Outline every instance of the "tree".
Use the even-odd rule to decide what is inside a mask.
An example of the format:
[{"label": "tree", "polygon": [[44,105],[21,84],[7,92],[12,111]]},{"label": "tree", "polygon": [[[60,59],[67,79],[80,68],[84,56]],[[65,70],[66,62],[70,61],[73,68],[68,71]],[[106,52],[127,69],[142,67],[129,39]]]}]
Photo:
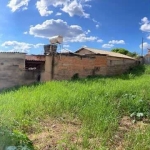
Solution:
[{"label": "tree", "polygon": [[115,48],[110,51],[122,54],[127,55],[131,57],[137,57],[139,55],[135,52],[131,52],[123,48]]}]

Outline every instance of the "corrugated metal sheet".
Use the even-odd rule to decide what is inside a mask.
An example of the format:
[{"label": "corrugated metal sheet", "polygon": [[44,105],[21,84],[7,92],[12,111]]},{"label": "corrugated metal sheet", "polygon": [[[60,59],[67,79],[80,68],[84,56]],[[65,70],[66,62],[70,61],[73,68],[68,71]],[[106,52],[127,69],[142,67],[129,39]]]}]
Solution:
[{"label": "corrugated metal sheet", "polygon": [[77,51],[76,52],[76,53],[84,49],[85,50],[87,50],[94,53],[95,54],[102,54],[107,55],[113,57],[117,57],[122,58],[131,59],[135,60],[135,58],[129,57],[129,56],[118,53],[108,51],[102,50],[92,48],[84,47],[86,48],[82,48]]},{"label": "corrugated metal sheet", "polygon": [[45,61],[45,56],[43,55],[26,55],[25,59],[29,61]]}]

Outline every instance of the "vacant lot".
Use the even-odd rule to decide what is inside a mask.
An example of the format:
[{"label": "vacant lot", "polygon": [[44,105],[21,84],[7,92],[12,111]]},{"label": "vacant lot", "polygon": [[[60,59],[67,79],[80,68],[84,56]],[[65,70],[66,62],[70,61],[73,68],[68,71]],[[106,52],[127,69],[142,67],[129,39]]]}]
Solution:
[{"label": "vacant lot", "polygon": [[54,81],[36,85],[26,86],[13,90],[2,92],[0,95],[0,137],[2,137],[0,143],[0,149],[3,149],[7,146],[19,146],[27,146],[31,149],[49,150],[50,149],[78,150],[82,149],[99,150],[113,149],[120,150],[124,149],[131,150],[150,150],[150,127],[149,123],[150,111],[150,66],[140,66],[137,68],[133,69],[130,73],[115,77],[99,77],[68,81]]}]

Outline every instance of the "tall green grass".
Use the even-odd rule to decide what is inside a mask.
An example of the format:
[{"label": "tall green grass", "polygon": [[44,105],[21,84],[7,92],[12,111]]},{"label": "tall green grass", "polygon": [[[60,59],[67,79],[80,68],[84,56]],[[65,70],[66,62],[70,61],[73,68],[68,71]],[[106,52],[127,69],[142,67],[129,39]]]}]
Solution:
[{"label": "tall green grass", "polygon": [[0,94],[0,124],[2,127],[6,127],[12,130],[16,129],[23,132],[32,132],[32,128],[39,122],[45,118],[49,117],[60,118],[65,114],[69,115],[71,117],[80,119],[82,123],[82,127],[87,138],[94,137],[98,137],[102,140],[102,145],[107,145],[107,143],[116,131],[118,127],[118,123],[121,117],[125,115],[129,115],[134,112],[142,112],[145,116],[149,117],[150,113],[149,111],[150,109],[148,104],[150,104],[150,94],[149,90],[150,86],[150,66],[140,66],[140,67],[133,69],[130,73],[115,77],[97,77],[81,79],[70,81],[53,81],[36,85],[26,86],[20,87],[19,89],[7,91]]}]

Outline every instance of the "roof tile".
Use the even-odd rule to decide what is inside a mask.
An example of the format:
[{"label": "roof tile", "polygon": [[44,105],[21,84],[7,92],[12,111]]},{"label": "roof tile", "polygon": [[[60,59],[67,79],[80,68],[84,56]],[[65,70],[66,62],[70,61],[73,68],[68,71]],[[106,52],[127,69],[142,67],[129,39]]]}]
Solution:
[{"label": "roof tile", "polygon": [[117,57],[130,59],[134,59],[135,61],[135,58],[129,57],[129,56],[118,53],[113,52],[109,51],[96,49],[92,48],[84,47],[86,48],[82,48],[77,51],[76,52],[76,53],[83,49],[90,51],[96,54],[103,54],[113,57]]},{"label": "roof tile", "polygon": [[25,59],[29,61],[45,61],[45,55],[26,55]]}]

